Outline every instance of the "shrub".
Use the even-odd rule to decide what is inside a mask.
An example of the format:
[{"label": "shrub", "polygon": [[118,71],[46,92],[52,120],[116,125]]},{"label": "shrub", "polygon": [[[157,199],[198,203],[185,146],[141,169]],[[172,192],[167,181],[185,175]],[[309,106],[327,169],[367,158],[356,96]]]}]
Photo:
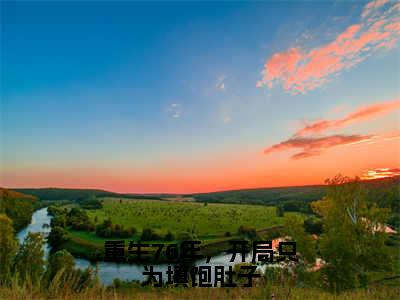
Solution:
[{"label": "shrub", "polygon": [[304,222],[303,226],[306,231],[307,232],[311,234],[316,234],[318,235],[322,233],[322,221],[321,219],[313,218],[307,218]]},{"label": "shrub", "polygon": [[68,236],[67,232],[62,227],[56,226],[52,228],[47,240],[50,245],[55,248],[65,242],[69,239]]},{"label": "shrub", "polygon": [[248,227],[241,225],[238,230],[238,232],[239,234],[247,237],[251,239],[253,239],[257,237],[257,233],[255,228],[251,227]]},{"label": "shrub", "polygon": [[169,230],[168,233],[165,235],[164,240],[167,241],[172,241],[176,238],[175,237]]},{"label": "shrub", "polygon": [[152,229],[150,228],[144,228],[142,231],[141,240],[145,241],[156,240],[160,240],[163,238]]},{"label": "shrub", "polygon": [[197,240],[197,236],[195,234],[188,232],[180,232],[177,237],[177,240],[180,242],[186,241],[190,241]]},{"label": "shrub", "polygon": [[113,237],[126,238],[131,237],[135,232],[136,234],[136,228],[132,227],[128,229],[124,229],[124,226],[122,225],[117,224],[113,225],[111,220],[109,219],[103,221],[103,223],[96,226],[96,235],[100,236],[101,237]]}]

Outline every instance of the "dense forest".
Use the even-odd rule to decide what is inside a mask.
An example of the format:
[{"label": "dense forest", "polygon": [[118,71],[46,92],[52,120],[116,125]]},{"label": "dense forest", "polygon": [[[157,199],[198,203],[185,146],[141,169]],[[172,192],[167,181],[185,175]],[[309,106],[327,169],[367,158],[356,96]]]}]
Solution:
[{"label": "dense forest", "polygon": [[123,194],[111,192],[103,190],[93,189],[76,189],[54,188],[19,188],[15,189],[12,189],[18,192],[29,194],[37,197],[43,200],[67,200],[71,201],[78,202],[85,200],[91,197],[115,197],[124,198],[147,199],[161,199],[155,196],[142,195],[130,194]]},{"label": "dense forest", "polygon": [[33,211],[35,206],[38,201],[38,198],[34,196],[25,194],[11,190],[0,188],[0,213],[6,214],[13,222],[14,226],[17,231],[21,229],[30,223]]},{"label": "dense forest", "polygon": [[[317,185],[313,186],[285,187],[224,191],[208,193],[195,194],[191,195],[195,200],[200,202],[221,203],[258,204],[264,205],[277,206],[283,211],[296,211],[304,213],[312,213],[310,203],[320,199],[327,194],[328,185]],[[367,191],[366,197],[370,203],[376,203],[379,207],[391,209],[391,214],[388,223],[397,229],[400,229],[400,176],[395,177],[363,181],[361,183]]]}]

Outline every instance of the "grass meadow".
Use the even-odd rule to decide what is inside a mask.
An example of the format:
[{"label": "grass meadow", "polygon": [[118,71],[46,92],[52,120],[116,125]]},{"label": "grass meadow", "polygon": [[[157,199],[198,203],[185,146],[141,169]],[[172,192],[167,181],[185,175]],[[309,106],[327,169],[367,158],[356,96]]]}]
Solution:
[{"label": "grass meadow", "polygon": [[[239,227],[253,228],[261,234],[265,230],[283,225],[286,217],[292,214],[300,214],[292,212],[285,213],[285,217],[277,217],[276,208],[262,205],[224,204],[211,203],[207,204],[188,201],[170,201],[131,199],[110,197],[102,199],[103,205],[101,209],[85,210],[93,224],[101,224],[104,220],[111,219],[113,224],[123,225],[125,229],[135,227],[136,233],[128,240],[140,240],[143,228],[151,228],[160,236],[165,236],[166,233],[171,232],[175,238],[174,240],[167,242],[163,240],[153,240],[148,242],[176,243],[176,236],[183,232],[189,232],[202,242],[201,253],[205,255],[214,255],[229,247],[229,240],[239,237],[238,231]],[[93,231],[78,231],[69,228],[69,240],[62,246],[76,256],[96,260],[91,254],[96,253],[103,253],[105,241],[111,239],[99,236]],[[156,250],[151,247],[147,249],[151,252]]]},{"label": "grass meadow", "polygon": [[235,234],[240,226],[252,227],[256,229],[266,228],[283,224],[285,218],[276,216],[276,208],[267,206],[226,204],[212,204],[204,205],[203,203],[168,201],[133,200],[110,198],[103,198],[103,209],[87,211],[89,216],[93,222],[100,223],[104,220],[110,218],[114,224],[119,224],[125,227],[135,227],[139,233],[144,228],[151,228],[160,234],[164,234],[170,231],[175,234],[181,232],[193,232],[203,240],[211,239],[223,235],[228,232]]}]

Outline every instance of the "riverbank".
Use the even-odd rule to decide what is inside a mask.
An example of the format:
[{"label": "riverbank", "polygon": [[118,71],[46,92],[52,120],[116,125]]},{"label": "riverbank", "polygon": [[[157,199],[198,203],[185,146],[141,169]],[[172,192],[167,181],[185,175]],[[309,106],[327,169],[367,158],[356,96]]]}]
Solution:
[{"label": "riverbank", "polygon": [[[75,256],[95,262],[104,260],[104,245],[106,241],[115,240],[125,240],[125,253],[128,254],[128,246],[130,241],[141,241],[145,244],[178,244],[183,241],[197,240],[201,242],[199,256],[214,256],[230,249],[230,241],[234,240],[274,238],[280,236],[277,234],[268,236],[271,232],[280,230],[287,217],[299,213],[289,212],[284,215],[278,215],[275,207],[251,205],[225,204],[207,204],[187,202],[148,200],[128,200],[120,198],[102,198],[96,202],[96,208],[92,208],[53,206],[49,207],[49,211],[54,217],[54,226],[57,232],[52,240],[52,246],[56,249],[65,249]],[[156,262],[153,258],[159,247],[148,247],[144,249],[150,253],[147,257],[147,262],[160,263],[171,261],[167,258],[165,246],[159,254]],[[129,261],[135,261],[136,257],[129,257]]]},{"label": "riverbank", "polygon": [[[84,269],[90,266],[97,267],[97,274],[102,284],[111,285],[114,279],[125,280],[137,280],[141,281],[144,279],[143,272],[143,262],[121,263],[105,262],[101,260],[93,261],[86,259],[85,253],[98,250],[104,249],[104,244],[93,245],[83,240],[79,241],[74,239],[73,242],[65,243],[62,247],[71,252],[75,258],[75,264],[77,268]],[[228,237],[223,240],[216,241],[212,241],[202,247],[202,254],[205,256],[212,256],[209,266],[213,267],[218,265],[228,267],[241,262],[238,255],[234,262],[230,262],[231,255],[222,253],[220,249],[229,248],[229,240],[236,237]],[[43,208],[34,212],[30,224],[18,233],[18,238],[21,243],[29,232],[42,232],[46,237],[51,229],[45,224],[50,224],[52,216],[47,213],[47,208]],[[163,272],[167,271],[168,266],[172,264],[164,261],[158,261],[155,263],[157,270]],[[273,234],[276,227],[260,230],[260,233],[267,237],[265,234]],[[206,258],[193,262],[197,265],[204,265],[206,262]],[[50,247],[46,242],[45,249],[45,256],[47,257],[50,251]],[[249,256],[246,257],[248,262]]]},{"label": "riverbank", "polygon": [[[108,240],[123,240],[126,242],[125,253],[128,253],[128,246],[130,239],[124,239],[112,238],[106,239],[97,237],[94,233],[90,233],[77,231],[72,231],[68,230],[68,240],[57,247],[57,249],[64,249],[70,252],[75,257],[86,259],[94,263],[95,262],[104,261],[104,242]],[[229,237],[222,237],[206,240],[202,240],[200,245],[196,246],[200,248],[197,254],[203,257],[215,256],[225,252],[232,247],[230,241],[244,239],[240,236],[236,235]],[[161,252],[158,259],[153,259],[158,248],[156,247],[148,247],[143,249],[149,252],[147,258],[142,258],[138,262],[135,256],[130,257],[128,261],[143,263],[141,262],[153,263],[153,264],[170,262],[166,254],[166,247],[171,244],[178,243],[178,241],[172,241],[168,242],[162,241],[146,241],[145,244],[165,244],[164,248]],[[283,228],[283,226],[273,226],[273,227],[256,230],[257,235],[265,239],[272,239],[278,237],[280,232]]]}]

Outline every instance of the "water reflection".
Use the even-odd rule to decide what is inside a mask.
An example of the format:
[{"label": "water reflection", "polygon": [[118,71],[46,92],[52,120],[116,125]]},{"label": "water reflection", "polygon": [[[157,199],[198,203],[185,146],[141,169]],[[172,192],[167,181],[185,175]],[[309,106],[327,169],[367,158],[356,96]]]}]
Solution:
[{"label": "water reflection", "polygon": [[[103,283],[107,285],[111,284],[114,279],[117,278],[121,280],[136,280],[141,281],[145,280],[143,273],[144,269],[144,265],[138,263],[130,264],[107,262],[98,262],[94,264],[90,263],[87,259],[75,258],[76,267],[83,269],[89,266],[97,267],[99,279]],[[31,223],[17,234],[18,238],[21,244],[29,232],[41,232],[47,237],[51,229],[51,228],[45,224],[50,224],[52,216],[48,215],[47,208],[43,208],[34,212]],[[226,270],[228,267],[241,262],[241,256],[237,255],[234,261],[230,263],[231,255],[225,253],[212,257],[209,263],[207,264],[205,259],[198,260],[192,263],[196,266],[205,265],[211,266],[213,271],[215,266],[224,266]],[[174,266],[171,264],[158,264],[154,266],[154,270],[158,272],[159,271],[163,273],[163,280],[167,280],[166,273],[169,265]],[[44,249],[46,259],[48,255],[51,247],[46,243]],[[249,253],[246,256],[246,262],[251,261],[252,257]],[[214,280],[214,272],[212,271],[212,280]],[[264,266],[259,266],[259,268],[264,269]]]}]

